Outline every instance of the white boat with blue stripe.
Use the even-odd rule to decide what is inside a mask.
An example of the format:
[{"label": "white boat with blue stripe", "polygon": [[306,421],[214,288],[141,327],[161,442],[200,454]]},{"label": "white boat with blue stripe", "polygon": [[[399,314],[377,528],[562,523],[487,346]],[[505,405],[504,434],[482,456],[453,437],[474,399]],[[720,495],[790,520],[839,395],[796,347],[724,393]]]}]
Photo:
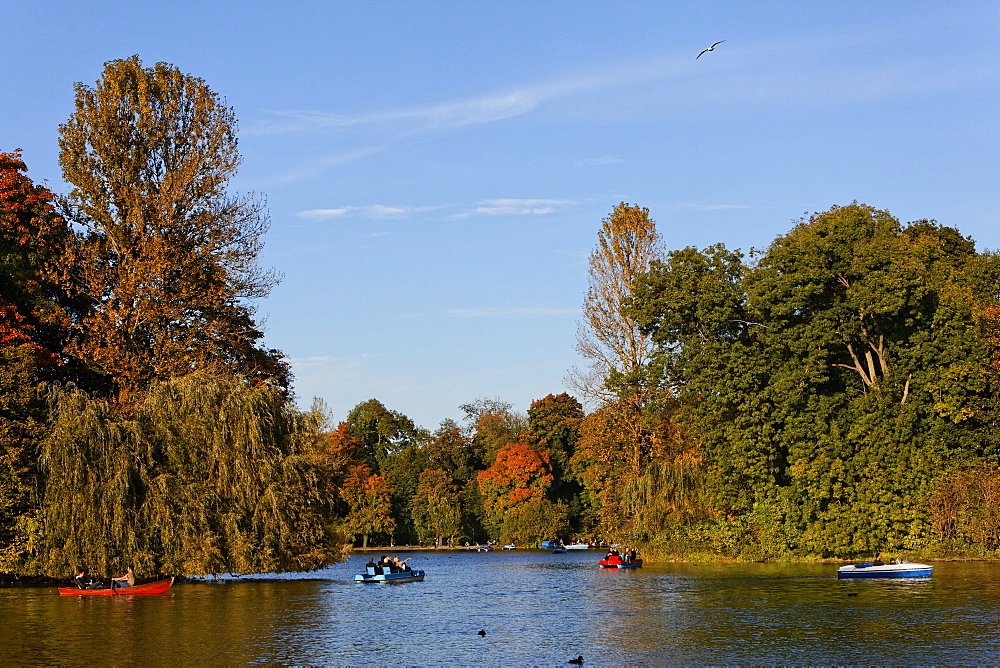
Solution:
[{"label": "white boat with blue stripe", "polygon": [[838,569],[838,579],[883,578],[923,578],[930,577],[934,568],[933,566],[919,563],[893,563],[876,565],[872,563],[866,562],[858,564],[843,566]]}]

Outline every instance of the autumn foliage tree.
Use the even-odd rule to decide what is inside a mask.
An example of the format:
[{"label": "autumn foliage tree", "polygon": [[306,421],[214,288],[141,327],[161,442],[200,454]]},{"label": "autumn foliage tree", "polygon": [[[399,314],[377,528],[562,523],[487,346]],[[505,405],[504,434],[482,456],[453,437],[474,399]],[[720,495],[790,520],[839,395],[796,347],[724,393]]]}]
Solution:
[{"label": "autumn foliage tree", "polygon": [[60,356],[69,325],[64,296],[58,286],[56,266],[64,251],[68,236],[67,226],[52,206],[55,196],[46,188],[33,183],[26,175],[27,168],[19,151],[0,154],[0,571],[10,571],[14,559],[24,547],[25,536],[20,530],[32,515],[30,496],[37,457],[37,445],[45,431],[46,405],[35,389],[40,381],[58,379],[64,361]]},{"label": "autumn foliage tree", "polygon": [[230,197],[225,186],[240,164],[233,111],[201,80],[163,62],[147,68],[136,57],[108,62],[95,87],[76,83],[75,112],[60,128],[60,162],[65,180],[73,186],[66,201],[72,221],[83,229],[72,249],[70,274],[75,292],[89,300],[90,308],[78,325],[81,337],[73,352],[113,379],[123,396],[147,388],[151,382],[183,375],[197,369],[223,370],[286,387],[288,372],[279,352],[258,347],[262,333],[253,320],[253,301],[267,295],[277,278],[259,267],[258,258],[268,219],[263,203],[253,197]]},{"label": "autumn foliage tree", "polygon": [[12,153],[0,153],[0,346],[7,347],[28,344],[42,366],[56,364],[68,325],[68,313],[60,302],[63,297],[58,284],[57,264],[65,251],[69,235],[66,223],[57,213],[53,204],[56,196],[45,187],[34,184],[26,175],[27,168],[18,150]]},{"label": "autumn foliage tree", "polygon": [[645,377],[653,349],[653,342],[626,308],[635,280],[663,253],[661,240],[648,209],[622,202],[616,206],[609,217],[604,219],[598,237],[598,245],[590,255],[589,286],[583,305],[583,320],[578,329],[576,350],[589,363],[586,369],[572,371],[566,383],[590,404],[616,403],[628,418],[627,426],[632,432],[629,441],[633,476],[639,474],[649,447],[649,436],[644,427],[643,416],[653,389]]},{"label": "autumn foliage tree", "polygon": [[484,499],[487,527],[493,535],[502,535],[505,521],[532,502],[543,500],[554,478],[550,471],[550,461],[547,453],[541,452],[524,443],[515,442],[501,448],[492,466],[478,474],[479,487]]},{"label": "autumn foliage tree", "polygon": [[381,475],[373,474],[367,466],[362,464],[351,466],[341,488],[341,497],[347,504],[349,509],[343,521],[343,531],[351,537],[362,536],[362,547],[367,547],[370,536],[378,534],[391,534],[395,524],[392,514],[392,497],[390,489]]}]

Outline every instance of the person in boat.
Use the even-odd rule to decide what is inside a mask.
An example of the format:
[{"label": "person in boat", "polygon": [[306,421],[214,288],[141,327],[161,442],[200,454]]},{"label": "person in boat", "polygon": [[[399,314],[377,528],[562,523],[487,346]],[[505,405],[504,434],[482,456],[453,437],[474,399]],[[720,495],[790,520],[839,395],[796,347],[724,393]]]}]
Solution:
[{"label": "person in boat", "polygon": [[620,556],[619,551],[616,549],[612,547],[608,552],[605,559],[609,560],[613,557],[617,557]]},{"label": "person in boat", "polygon": [[111,588],[115,589],[134,586],[135,582],[135,576],[131,566],[127,566],[126,571],[122,576],[112,578]]},{"label": "person in boat", "polygon": [[882,555],[881,553],[877,553],[872,563],[874,567],[875,566],[882,566],[883,564]]},{"label": "person in boat", "polygon": [[393,572],[399,573],[406,572],[411,572],[412,570],[407,563],[410,559],[410,558],[401,561],[398,557],[393,557],[393,564],[394,568]]},{"label": "person in boat", "polygon": [[378,564],[381,569],[383,574],[387,574],[396,572],[394,564],[392,558],[382,555]]},{"label": "person in boat", "polygon": [[94,579],[84,570],[79,570],[74,579],[79,589],[99,589],[103,588],[103,582]]},{"label": "person in boat", "polygon": [[626,563],[630,563],[636,560],[637,556],[637,551],[633,548],[627,548],[626,553]]},{"label": "person in boat", "polygon": [[368,573],[376,574],[380,573],[380,569],[374,561],[374,557],[369,557],[368,561],[365,565],[365,572]]}]

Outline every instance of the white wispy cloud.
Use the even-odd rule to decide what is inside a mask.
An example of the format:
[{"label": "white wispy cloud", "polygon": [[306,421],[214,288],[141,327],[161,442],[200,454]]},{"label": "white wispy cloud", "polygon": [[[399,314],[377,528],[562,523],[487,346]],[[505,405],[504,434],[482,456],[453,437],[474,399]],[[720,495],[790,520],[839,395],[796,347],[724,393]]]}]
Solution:
[{"label": "white wispy cloud", "polygon": [[358,216],[373,219],[398,218],[413,214],[432,210],[439,207],[427,206],[390,206],[379,204],[358,206],[346,206],[334,208],[326,208],[305,210],[294,214],[298,217],[314,220],[325,220],[349,216]]},{"label": "white wispy cloud", "polygon": [[548,307],[476,307],[460,309],[449,309],[443,312],[450,316],[460,318],[484,318],[517,319],[574,316],[579,314],[579,309],[563,309]]},{"label": "white wispy cloud", "polygon": [[424,106],[393,110],[377,110],[353,115],[312,110],[286,109],[264,109],[265,117],[247,124],[242,131],[250,135],[270,135],[307,132],[326,129],[345,130],[371,126],[389,127],[397,126],[397,132],[406,133],[451,129],[472,125],[486,124],[524,115],[537,109],[547,102],[578,93],[651,81],[685,71],[690,66],[679,58],[638,63],[624,63],[585,73],[505,91],[488,92],[481,95]]},{"label": "white wispy cloud", "polygon": [[542,215],[552,213],[559,207],[576,203],[570,200],[548,199],[522,199],[506,198],[502,199],[483,200],[475,209],[475,213],[491,215]]},{"label": "white wispy cloud", "polygon": [[251,124],[245,132],[251,135],[270,135],[312,131],[322,129],[343,129],[373,125],[399,125],[403,132],[426,131],[490,123],[522,115],[531,111],[552,94],[543,87],[492,94],[429,106],[393,111],[378,111],[350,116],[324,112],[287,109],[281,110],[264,110],[269,117]]},{"label": "white wispy cloud", "polygon": [[370,146],[351,151],[323,156],[302,162],[293,168],[282,173],[270,176],[262,181],[263,187],[273,187],[295,182],[314,177],[324,172],[331,167],[350,163],[385,151],[388,147],[384,145]]}]

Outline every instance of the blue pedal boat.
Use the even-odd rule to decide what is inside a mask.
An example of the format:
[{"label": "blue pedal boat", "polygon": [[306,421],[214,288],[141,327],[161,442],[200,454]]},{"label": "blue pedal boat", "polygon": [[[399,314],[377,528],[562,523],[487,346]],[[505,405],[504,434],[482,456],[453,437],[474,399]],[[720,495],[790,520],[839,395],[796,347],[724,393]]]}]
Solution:
[{"label": "blue pedal boat", "polygon": [[903,563],[876,565],[867,562],[859,564],[843,566],[839,568],[837,574],[839,579],[884,578],[917,578],[930,577],[934,567],[929,565],[917,563]]},{"label": "blue pedal boat", "polygon": [[423,570],[402,571],[397,573],[381,573],[377,572],[376,568],[368,567],[365,574],[357,574],[355,578],[355,583],[389,583],[393,584],[423,581],[425,574]]}]

